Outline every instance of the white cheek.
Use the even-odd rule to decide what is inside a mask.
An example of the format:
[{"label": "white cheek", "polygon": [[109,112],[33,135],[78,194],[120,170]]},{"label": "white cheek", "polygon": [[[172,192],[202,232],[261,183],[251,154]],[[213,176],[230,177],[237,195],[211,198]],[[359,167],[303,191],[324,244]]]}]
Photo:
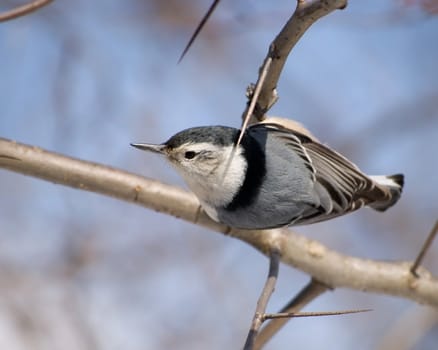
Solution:
[{"label": "white cheek", "polygon": [[[206,212],[212,219],[217,220],[217,212],[212,208],[225,206],[231,202],[243,183],[245,177],[247,165],[244,157],[239,149],[233,152],[233,146],[229,146],[225,148],[211,149],[220,157],[215,161],[207,161],[201,165],[195,161],[180,160],[181,163],[174,162],[173,165],[183,178],[187,185],[196,195],[202,204]],[[210,145],[202,144],[200,148],[207,149],[213,147]]]}]

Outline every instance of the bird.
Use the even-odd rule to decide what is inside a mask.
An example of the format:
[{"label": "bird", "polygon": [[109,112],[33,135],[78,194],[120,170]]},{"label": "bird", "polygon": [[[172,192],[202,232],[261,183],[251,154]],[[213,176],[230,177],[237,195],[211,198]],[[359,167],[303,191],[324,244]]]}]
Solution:
[{"label": "bird", "polygon": [[236,144],[241,130],[226,126],[209,126],[193,127],[179,132],[161,144],[131,143],[131,146],[163,155],[181,176],[189,188],[197,197],[201,206],[209,217],[215,221],[233,228],[253,230],[312,224],[335,218],[352,212],[366,206],[378,211],[382,212],[394,205],[400,198],[404,184],[403,174],[370,176],[364,173],[348,159],[336,151],[323,144],[298,122],[290,121],[286,123],[277,118],[272,118],[260,123],[254,124],[245,129],[240,144]]}]

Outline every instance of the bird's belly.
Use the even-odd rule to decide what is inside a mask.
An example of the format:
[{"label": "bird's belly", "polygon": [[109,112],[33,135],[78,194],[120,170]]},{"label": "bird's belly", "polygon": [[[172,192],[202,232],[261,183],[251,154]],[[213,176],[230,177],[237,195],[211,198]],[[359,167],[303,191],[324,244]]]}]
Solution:
[{"label": "bird's belly", "polygon": [[217,221],[218,221],[231,227],[243,229],[264,229],[273,228],[290,225],[296,220],[300,218],[304,213],[314,209],[314,204],[307,201],[297,201],[290,198],[287,199],[277,198],[276,202],[260,202],[256,204],[233,210],[228,210],[223,208],[216,211]]}]

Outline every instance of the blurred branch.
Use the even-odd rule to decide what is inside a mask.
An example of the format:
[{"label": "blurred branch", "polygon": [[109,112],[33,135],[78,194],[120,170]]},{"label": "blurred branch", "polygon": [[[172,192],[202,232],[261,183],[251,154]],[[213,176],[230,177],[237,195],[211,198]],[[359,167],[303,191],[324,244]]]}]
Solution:
[{"label": "blurred branch", "polygon": [[11,10],[1,13],[0,14],[0,22],[11,20],[19,17],[24,16],[39,9],[40,8],[45,6],[52,2],[54,0],[36,0],[32,2],[21,6],[19,6]]},{"label": "blurred branch", "polygon": [[347,4],[347,0],[298,0],[296,9],[291,17],[271,44],[263,65],[264,67],[267,60],[272,60],[271,64],[257,102],[254,112],[254,117],[258,120],[263,120],[265,114],[276,101],[278,97],[276,93],[276,89],[279,79],[281,73],[288,56],[292,49],[309,27],[319,19],[337,9],[341,9],[345,8]]},{"label": "blurred branch", "polygon": [[401,350],[424,349],[430,348],[421,341],[425,338],[428,338],[428,333],[436,334],[435,330],[438,325],[438,314],[435,310],[415,305],[407,309],[401,314],[394,315],[393,322],[381,331],[382,337],[373,349],[378,350],[383,350],[394,349]]},{"label": "blurred branch", "polygon": [[181,55],[178,61],[179,64],[185,56],[188,51],[199,34],[219,3],[220,0],[214,0],[212,4],[210,6],[206,13],[201,20],[190,38]]},{"label": "blurred branch", "polygon": [[0,168],[8,169],[12,171],[71,187],[101,194],[130,202],[177,217],[182,219],[243,240],[265,254],[271,252],[273,248],[278,248],[282,262],[300,269],[330,287],[343,287],[357,290],[397,296],[413,300],[420,303],[438,307],[438,279],[434,278],[427,270],[421,267],[417,269],[418,279],[409,272],[413,262],[388,262],[358,258],[344,255],[331,250],[318,242],[297,234],[287,229],[265,230],[235,230],[213,221],[202,211],[198,211],[199,203],[194,195],[178,188],[123,171],[99,164],[76,159],[43,150],[39,148],[0,138]]}]

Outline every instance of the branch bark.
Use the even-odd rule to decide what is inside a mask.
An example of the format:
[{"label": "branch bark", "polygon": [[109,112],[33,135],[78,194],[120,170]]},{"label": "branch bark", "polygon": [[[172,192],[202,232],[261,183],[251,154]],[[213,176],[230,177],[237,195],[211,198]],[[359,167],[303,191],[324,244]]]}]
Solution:
[{"label": "branch bark", "polygon": [[35,177],[63,185],[113,197],[159,211],[208,228],[214,231],[230,235],[246,242],[265,254],[269,254],[273,248],[278,248],[282,263],[293,266],[309,274],[319,281],[333,288],[341,287],[402,297],[420,303],[438,307],[438,279],[434,277],[425,269],[421,267],[417,270],[418,278],[409,272],[413,262],[391,262],[363,259],[344,255],[334,251],[315,241],[286,229],[248,231],[231,229],[213,221],[199,208],[199,203],[194,195],[178,188],[110,167],[65,156],[5,139],[0,138],[0,168]]}]

